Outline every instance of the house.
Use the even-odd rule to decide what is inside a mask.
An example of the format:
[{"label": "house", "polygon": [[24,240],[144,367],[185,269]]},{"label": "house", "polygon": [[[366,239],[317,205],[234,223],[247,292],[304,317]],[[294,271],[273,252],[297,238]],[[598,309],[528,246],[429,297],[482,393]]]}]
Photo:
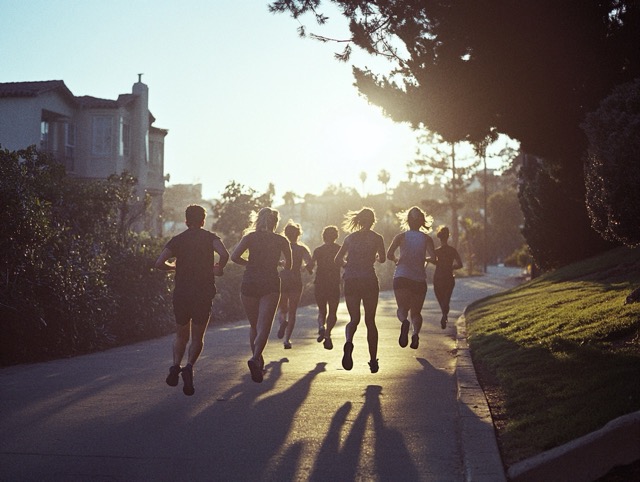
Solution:
[{"label": "house", "polygon": [[149,111],[148,103],[149,93],[148,86],[141,82],[141,73],[130,94],[120,94],[116,100],[103,99],[90,96],[75,96],[61,80],[0,83],[0,147],[13,151],[34,145],[40,150],[51,154],[64,164],[68,175],[80,179],[104,179],[111,175],[126,171],[138,178],[138,195],[141,200],[145,194],[150,197],[151,203],[148,215],[135,226],[137,230],[146,230],[157,236],[162,235],[162,199],[164,191],[164,139],[169,131],[153,126],[155,119]]}]

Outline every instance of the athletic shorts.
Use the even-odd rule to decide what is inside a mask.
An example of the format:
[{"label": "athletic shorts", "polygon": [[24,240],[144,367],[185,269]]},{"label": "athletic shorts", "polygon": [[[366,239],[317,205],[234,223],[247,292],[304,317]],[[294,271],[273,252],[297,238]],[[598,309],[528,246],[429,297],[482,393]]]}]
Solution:
[{"label": "athletic shorts", "polygon": [[393,279],[393,290],[403,289],[407,290],[417,295],[422,296],[426,296],[427,290],[427,285],[426,281],[418,281],[402,277],[398,277]]},{"label": "athletic shorts", "polygon": [[379,295],[379,286],[377,278],[349,278],[344,280],[344,296],[352,296],[361,298],[365,298]]},{"label": "athletic shorts", "polygon": [[205,296],[196,296],[188,294],[178,294],[174,293],[173,300],[173,305],[175,320],[178,325],[186,325],[191,321],[193,324],[200,325],[206,324],[209,320],[211,312],[213,297]]},{"label": "athletic shorts", "polygon": [[280,281],[277,277],[274,281],[270,282],[255,282],[243,281],[241,285],[241,294],[244,296],[256,298],[260,298],[269,294],[280,294]]},{"label": "athletic shorts", "polygon": [[325,303],[330,301],[334,301],[339,302],[340,298],[340,284],[330,283],[332,284],[315,284],[314,289],[315,297],[317,304]]}]

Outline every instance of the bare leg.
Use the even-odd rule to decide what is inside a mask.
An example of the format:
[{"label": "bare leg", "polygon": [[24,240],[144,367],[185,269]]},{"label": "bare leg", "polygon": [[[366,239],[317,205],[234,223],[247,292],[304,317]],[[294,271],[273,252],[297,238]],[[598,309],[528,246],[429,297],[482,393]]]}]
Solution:
[{"label": "bare leg", "polygon": [[298,290],[292,291],[289,293],[288,312],[288,321],[287,327],[285,333],[285,343],[290,343],[290,339],[292,335],[296,322],[296,318],[298,305],[301,298],[302,291],[302,287]]},{"label": "bare leg", "polygon": [[406,289],[395,289],[394,294],[396,299],[397,307],[397,317],[400,322],[404,321],[408,319],[410,307],[411,297],[411,292]]},{"label": "bare leg", "polygon": [[413,334],[416,335],[420,333],[423,322],[423,318],[421,313],[424,303],[425,296],[416,293],[412,293],[409,301],[411,320],[413,327]]},{"label": "bare leg", "polygon": [[378,301],[378,293],[375,293],[375,295],[367,296],[363,301],[365,317],[365,322],[367,329],[367,339],[369,348],[370,358],[371,361],[377,360],[378,334],[377,325],[376,327],[375,318]]},{"label": "bare leg", "polygon": [[176,335],[173,346],[173,366],[180,366],[186,350],[186,347],[190,337],[190,333],[191,323],[187,323],[184,325],[176,325]]},{"label": "bare leg", "polygon": [[192,323],[191,332],[191,342],[189,348],[188,359],[188,363],[194,365],[199,357],[203,349],[204,345],[204,339],[207,327],[208,327],[208,320],[206,323],[196,324]]},{"label": "bare leg", "polygon": [[256,327],[256,335],[253,346],[253,359],[258,362],[262,363],[262,354],[266,345],[272,326],[279,300],[279,293],[270,293],[260,298],[259,303],[259,312]]},{"label": "bare leg", "polygon": [[326,321],[326,327],[325,336],[330,337],[332,329],[335,327],[337,320],[337,310],[339,303],[339,299],[333,300],[328,301],[328,313]]},{"label": "bare leg", "polygon": [[357,296],[345,296],[345,300],[346,304],[350,317],[350,321],[345,328],[346,342],[352,342],[353,338],[361,319],[360,306],[361,298]]},{"label": "bare leg", "polygon": [[249,336],[250,346],[252,353],[255,351],[255,339],[257,335],[257,323],[258,319],[260,302],[260,298],[246,296],[242,295],[242,301],[246,315],[250,324],[250,331]]}]

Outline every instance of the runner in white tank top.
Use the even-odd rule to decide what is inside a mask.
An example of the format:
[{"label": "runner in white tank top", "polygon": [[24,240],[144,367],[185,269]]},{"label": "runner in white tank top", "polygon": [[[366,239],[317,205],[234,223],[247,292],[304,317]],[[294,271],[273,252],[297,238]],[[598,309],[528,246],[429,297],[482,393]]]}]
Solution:
[{"label": "runner in white tank top", "polygon": [[[404,348],[408,345],[408,329],[412,327],[411,349],[417,349],[419,345],[419,335],[423,321],[421,313],[427,291],[426,273],[425,266],[428,257],[435,258],[434,244],[432,238],[421,230],[429,230],[433,219],[427,216],[420,208],[414,206],[407,211],[398,214],[402,224],[409,229],[395,236],[387,252],[387,258],[396,263],[393,284],[397,305],[397,316],[401,324],[399,340],[399,345]],[[400,257],[396,258],[395,253],[398,248],[400,249]]]}]

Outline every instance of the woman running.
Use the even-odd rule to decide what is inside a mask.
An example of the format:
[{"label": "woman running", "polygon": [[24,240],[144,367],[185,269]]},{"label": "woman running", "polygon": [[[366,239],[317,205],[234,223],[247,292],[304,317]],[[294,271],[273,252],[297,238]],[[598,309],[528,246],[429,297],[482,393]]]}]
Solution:
[{"label": "woman running", "polygon": [[281,294],[279,306],[280,320],[280,326],[277,334],[278,338],[284,338],[284,349],[292,349],[291,336],[295,326],[297,309],[302,295],[303,287],[301,272],[303,260],[306,266],[311,260],[311,255],[308,248],[304,245],[297,242],[302,232],[300,225],[290,220],[283,231],[290,244],[292,255],[292,264],[291,269],[284,269],[280,272],[281,284]]},{"label": "woman running", "polygon": [[318,343],[322,342],[325,349],[329,350],[333,348],[331,333],[337,321],[337,310],[340,299],[340,267],[335,264],[335,257],[341,246],[336,243],[338,236],[338,228],[334,226],[326,226],[322,233],[323,244],[315,249],[310,262],[306,267],[311,274],[316,263],[317,265],[314,283],[316,303],[319,311],[318,318]]},{"label": "woman running", "polygon": [[[263,208],[258,213],[252,225],[247,231],[231,255],[231,260],[236,263],[245,266],[241,288],[241,297],[245,312],[250,323],[250,343],[252,355],[248,362],[252,380],[258,383],[263,381],[264,360],[262,354],[266,345],[272,326],[280,295],[280,280],[278,272],[278,266],[282,255],[285,260],[285,269],[291,269],[292,261],[292,255],[290,245],[286,238],[275,233],[279,219],[279,211],[269,208]],[[248,259],[242,256],[248,250]]]},{"label": "woman running", "polygon": [[457,250],[448,244],[449,232],[449,228],[445,226],[438,229],[437,236],[440,240],[441,246],[435,250],[436,257],[434,262],[436,266],[434,276],[434,291],[442,313],[441,322],[441,328],[445,329],[447,325],[448,315],[450,308],[450,301],[455,284],[455,279],[454,270],[462,268],[463,264]]},{"label": "woman running", "polygon": [[[401,324],[399,344],[403,348],[407,346],[409,328],[412,327],[411,348],[416,350],[419,345],[419,335],[423,322],[421,313],[427,291],[426,271],[425,267],[427,255],[431,258],[435,258],[435,248],[432,238],[422,230],[429,231],[433,220],[431,216],[427,217],[421,209],[415,206],[398,214],[405,231],[395,236],[387,252],[387,258],[396,263],[393,281],[393,288],[398,308],[397,316]],[[401,255],[397,259],[395,253],[399,247]]]},{"label": "woman running", "polygon": [[[378,334],[375,319],[379,293],[378,279],[374,267],[375,260],[383,264],[386,260],[384,241],[381,235],[371,229],[376,222],[374,210],[368,208],[363,208],[359,211],[354,211],[347,213],[343,227],[345,231],[350,233],[345,239],[335,258],[335,263],[339,266],[344,268],[344,292],[345,300],[350,317],[350,321],[346,327],[346,339],[342,364],[344,370],[351,370],[353,366],[352,354],[353,350],[353,338],[361,318],[360,303],[363,305],[368,345],[370,357],[369,366],[372,374],[378,372],[379,366],[377,356]],[[344,260],[346,254],[346,263]]]}]

